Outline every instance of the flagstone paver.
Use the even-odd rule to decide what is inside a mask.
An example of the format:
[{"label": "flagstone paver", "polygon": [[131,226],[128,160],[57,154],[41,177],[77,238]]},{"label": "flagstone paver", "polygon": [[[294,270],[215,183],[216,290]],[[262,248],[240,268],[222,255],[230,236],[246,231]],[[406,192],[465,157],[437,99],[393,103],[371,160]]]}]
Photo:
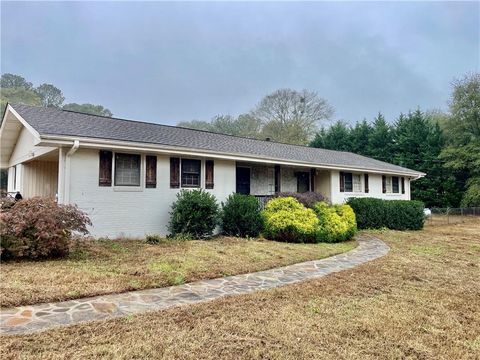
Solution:
[{"label": "flagstone paver", "polygon": [[352,268],[358,265],[375,259],[387,254],[390,248],[378,239],[370,235],[362,235],[357,238],[359,245],[349,252],[323,259],[305,262],[279,268],[254,273],[231,276],[216,279],[204,280],[182,285],[86,298],[55,303],[41,304],[0,310],[0,333],[9,334],[29,333],[59,326],[71,325],[76,323],[122,316],[155,310],[159,310],[216,299],[225,296],[243,294],[295,283]]}]

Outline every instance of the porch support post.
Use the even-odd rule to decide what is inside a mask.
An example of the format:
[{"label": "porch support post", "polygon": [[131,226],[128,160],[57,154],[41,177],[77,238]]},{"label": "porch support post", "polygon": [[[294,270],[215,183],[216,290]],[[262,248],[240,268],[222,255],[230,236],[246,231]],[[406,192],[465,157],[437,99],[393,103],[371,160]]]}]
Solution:
[{"label": "porch support post", "polygon": [[281,192],[281,170],[280,165],[275,165],[274,172],[275,191],[275,193],[277,193]]},{"label": "porch support post", "polygon": [[315,191],[315,183],[316,169],[314,168],[312,168],[310,172],[310,191],[313,192]]},{"label": "porch support post", "polygon": [[57,197],[57,201],[60,205],[64,203],[65,179],[65,154],[66,152],[64,148],[60,147],[59,149],[58,170],[58,182]]}]

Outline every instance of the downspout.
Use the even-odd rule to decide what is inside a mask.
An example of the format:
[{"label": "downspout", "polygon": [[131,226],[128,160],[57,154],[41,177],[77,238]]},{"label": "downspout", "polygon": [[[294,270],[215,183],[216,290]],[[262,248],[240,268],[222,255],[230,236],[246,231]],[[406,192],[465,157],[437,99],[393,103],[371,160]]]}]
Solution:
[{"label": "downspout", "polygon": [[79,140],[74,140],[73,146],[72,147],[67,153],[65,159],[65,171],[64,192],[64,199],[63,203],[65,204],[69,204],[70,200],[70,175],[71,171],[70,167],[71,161],[71,156],[76,152],[80,145],[80,144]]}]

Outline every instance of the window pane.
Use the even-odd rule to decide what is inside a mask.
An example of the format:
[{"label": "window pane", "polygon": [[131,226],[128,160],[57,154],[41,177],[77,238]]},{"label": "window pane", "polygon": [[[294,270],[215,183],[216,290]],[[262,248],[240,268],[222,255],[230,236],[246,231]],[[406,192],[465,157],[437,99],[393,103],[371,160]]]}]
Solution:
[{"label": "window pane", "polygon": [[344,180],[345,188],[345,192],[352,192],[353,190],[353,186],[352,173],[344,173],[345,178],[344,176],[345,182]]},{"label": "window pane", "polygon": [[199,160],[182,159],[181,163],[182,171],[182,186],[187,187],[200,187],[200,173],[201,161]]},{"label": "window pane", "polygon": [[392,178],[388,176],[386,178],[386,191],[387,193],[391,193],[392,191]]},{"label": "window pane", "polygon": [[392,177],[392,192],[395,193],[399,193],[399,178],[397,177]]},{"label": "window pane", "polygon": [[115,185],[120,186],[140,186],[140,165],[141,161],[140,155],[126,154],[115,154]]},{"label": "window pane", "polygon": [[353,191],[356,192],[360,192],[362,191],[361,186],[361,176],[356,174],[354,175],[353,176]]}]

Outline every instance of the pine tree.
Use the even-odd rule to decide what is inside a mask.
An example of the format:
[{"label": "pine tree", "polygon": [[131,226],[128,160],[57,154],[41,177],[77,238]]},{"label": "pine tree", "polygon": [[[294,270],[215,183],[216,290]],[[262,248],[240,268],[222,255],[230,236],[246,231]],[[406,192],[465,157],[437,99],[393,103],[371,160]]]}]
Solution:
[{"label": "pine tree", "polygon": [[369,144],[367,152],[370,156],[378,160],[386,161],[387,162],[391,162],[393,158],[393,140],[394,132],[392,128],[385,120],[384,116],[380,112],[374,120],[372,128],[369,137]]}]

